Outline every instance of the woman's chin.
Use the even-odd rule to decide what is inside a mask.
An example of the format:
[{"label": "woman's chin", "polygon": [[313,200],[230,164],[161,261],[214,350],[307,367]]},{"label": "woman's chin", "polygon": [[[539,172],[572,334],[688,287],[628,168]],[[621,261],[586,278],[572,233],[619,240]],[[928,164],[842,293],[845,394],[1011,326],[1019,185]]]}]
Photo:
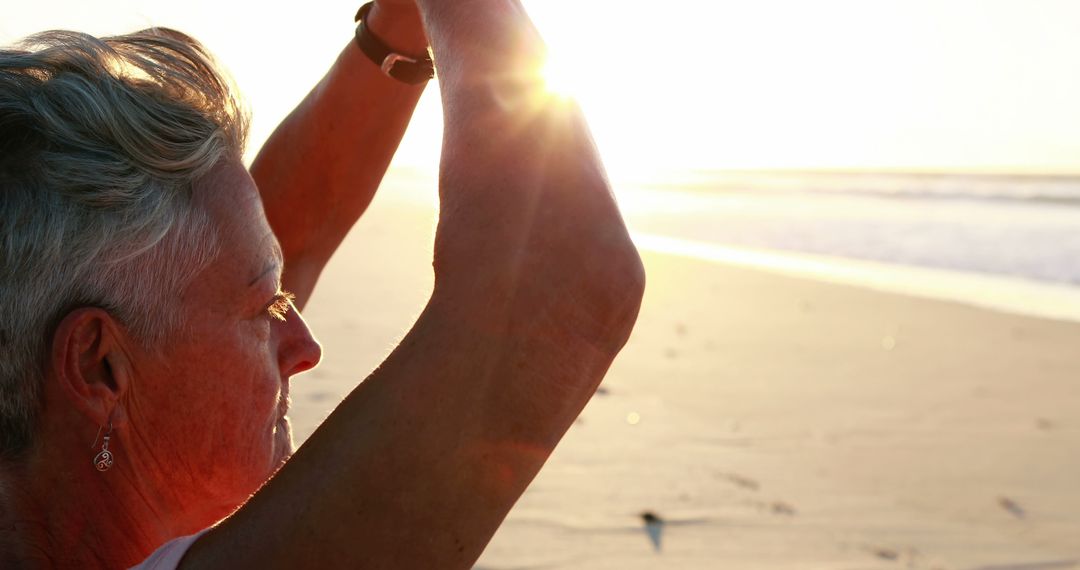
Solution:
[{"label": "woman's chin", "polygon": [[272,467],[274,472],[290,458],[293,452],[293,445],[291,424],[287,416],[283,416],[275,424],[273,440],[274,442],[274,459]]}]

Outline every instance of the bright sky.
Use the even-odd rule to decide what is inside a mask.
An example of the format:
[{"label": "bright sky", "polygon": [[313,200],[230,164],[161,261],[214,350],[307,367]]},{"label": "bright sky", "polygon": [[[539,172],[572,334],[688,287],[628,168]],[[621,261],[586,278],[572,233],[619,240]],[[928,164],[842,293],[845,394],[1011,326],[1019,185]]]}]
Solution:
[{"label": "bright sky", "polygon": [[[616,176],[646,174],[654,170],[733,168],[924,169],[1080,172],[1080,2],[1071,0],[640,0],[524,0],[553,51],[555,70],[565,79],[585,109],[608,166]],[[352,35],[353,3],[229,2],[202,0],[165,2],[146,0],[70,1],[9,3],[0,22],[0,45],[47,27],[77,29],[97,34],[118,33],[155,24],[176,27],[202,39],[232,71],[254,110],[253,139],[257,145],[323,73]],[[433,166],[437,160],[440,128],[437,90],[429,89],[399,156],[398,165]]]}]

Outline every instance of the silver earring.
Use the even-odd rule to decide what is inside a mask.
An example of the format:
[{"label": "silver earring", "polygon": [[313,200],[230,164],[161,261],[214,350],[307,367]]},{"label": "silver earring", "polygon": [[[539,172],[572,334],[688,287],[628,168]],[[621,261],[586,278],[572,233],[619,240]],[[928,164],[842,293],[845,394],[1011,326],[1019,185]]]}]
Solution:
[{"label": "silver earring", "polygon": [[[111,433],[113,428],[110,420],[108,430],[103,439],[103,443],[101,451],[93,458],[93,463],[97,470],[101,472],[107,471],[113,464],[114,460],[113,454],[108,448]],[[93,448],[96,444],[97,440],[101,433],[102,427],[99,427],[98,435],[95,437],[94,444],[90,447]]]}]

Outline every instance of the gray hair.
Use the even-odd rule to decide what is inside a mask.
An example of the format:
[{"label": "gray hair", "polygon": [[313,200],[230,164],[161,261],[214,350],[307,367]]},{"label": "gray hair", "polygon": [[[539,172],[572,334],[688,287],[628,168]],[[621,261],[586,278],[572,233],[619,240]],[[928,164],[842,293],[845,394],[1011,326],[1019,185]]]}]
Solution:
[{"label": "gray hair", "polygon": [[180,327],[182,318],[176,300],[188,282],[217,255],[217,235],[208,215],[194,204],[194,183],[223,159],[240,159],[246,139],[247,120],[230,82],[218,71],[212,58],[198,42],[174,30],[155,28],[123,36],[100,38],[68,31],[50,31],[28,37],[11,49],[0,49],[0,461],[12,461],[31,447],[41,405],[44,362],[56,324],[73,308],[96,305],[110,312],[144,345],[152,348]]}]

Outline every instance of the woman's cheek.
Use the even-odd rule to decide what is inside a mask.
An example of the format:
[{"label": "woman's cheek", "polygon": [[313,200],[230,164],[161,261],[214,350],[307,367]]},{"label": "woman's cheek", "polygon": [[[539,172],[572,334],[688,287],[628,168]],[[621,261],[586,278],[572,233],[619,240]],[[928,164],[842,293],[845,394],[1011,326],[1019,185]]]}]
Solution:
[{"label": "woman's cheek", "polygon": [[266,343],[270,341],[272,334],[272,318],[268,315],[261,315],[244,322],[246,326],[247,332],[251,338],[260,343]]}]

